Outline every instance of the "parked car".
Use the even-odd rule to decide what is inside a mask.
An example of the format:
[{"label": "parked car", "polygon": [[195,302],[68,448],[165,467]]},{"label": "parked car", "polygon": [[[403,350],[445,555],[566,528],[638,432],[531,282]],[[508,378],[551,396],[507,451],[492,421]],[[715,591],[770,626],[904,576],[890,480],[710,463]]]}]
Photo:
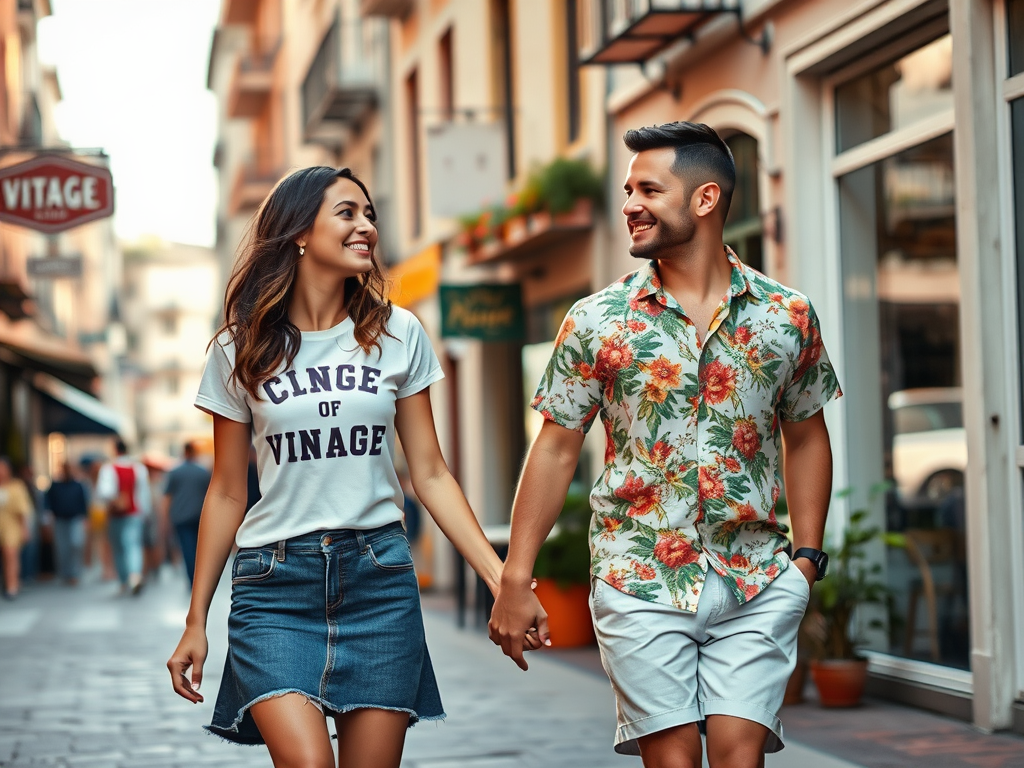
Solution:
[{"label": "parked car", "polygon": [[967,448],[962,412],[962,389],[955,387],[902,390],[892,393],[887,402],[892,415],[894,434],[892,452],[893,473],[897,496],[901,503],[910,505],[939,502],[955,488],[962,487],[967,463]]}]

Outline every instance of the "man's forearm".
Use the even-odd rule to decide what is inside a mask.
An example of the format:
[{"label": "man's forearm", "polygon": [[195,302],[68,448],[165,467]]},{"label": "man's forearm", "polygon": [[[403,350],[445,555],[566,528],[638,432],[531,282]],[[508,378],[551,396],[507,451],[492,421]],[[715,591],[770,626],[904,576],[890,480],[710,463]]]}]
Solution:
[{"label": "man's forearm", "polygon": [[822,429],[814,431],[798,440],[793,439],[785,440],[784,457],[784,470],[787,501],[793,533],[794,550],[804,546],[822,550],[826,520],[831,495],[833,466],[829,436],[822,423]]},{"label": "man's forearm", "polygon": [[529,582],[539,549],[550,532],[559,515],[576,467],[583,438],[560,427],[546,424],[530,450],[521,476],[512,511],[510,546],[502,577],[503,584]]}]

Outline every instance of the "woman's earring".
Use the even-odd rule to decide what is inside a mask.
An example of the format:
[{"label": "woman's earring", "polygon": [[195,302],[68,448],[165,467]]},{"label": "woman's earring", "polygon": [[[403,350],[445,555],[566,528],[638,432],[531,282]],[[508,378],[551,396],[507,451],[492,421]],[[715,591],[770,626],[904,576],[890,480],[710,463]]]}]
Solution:
[{"label": "woman's earring", "polygon": [[305,250],[303,246],[299,246],[298,250],[300,257],[304,255],[304,252]]}]

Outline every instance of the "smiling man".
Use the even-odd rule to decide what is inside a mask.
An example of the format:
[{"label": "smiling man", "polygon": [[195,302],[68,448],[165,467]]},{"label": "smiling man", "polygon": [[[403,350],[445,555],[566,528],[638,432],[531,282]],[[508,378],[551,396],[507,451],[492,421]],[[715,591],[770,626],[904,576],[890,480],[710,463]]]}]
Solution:
[{"label": "smiling man", "polygon": [[[524,669],[523,634],[535,627],[546,640],[546,615],[529,587],[537,551],[557,518],[587,431],[599,415],[607,436],[605,467],[591,494],[592,610],[602,657],[617,699],[616,752],[641,755],[646,768],[700,767],[703,729],[711,767],[763,766],[763,753],[782,750],[782,727],[777,715],[796,656],[796,636],[813,581],[824,576],[828,558],[821,550],[831,485],[832,457],[822,406],[841,393],[821,340],[818,320],[806,297],[743,265],[723,241],[723,228],[735,182],[735,165],[726,143],[708,126],[682,122],[626,132],[624,142],[631,151],[623,210],[631,238],[630,254],[645,261],[638,270],[574,306],[565,320],[533,404],[546,420],[528,455],[514,504],[509,553],[490,623],[491,638]],[[785,553],[787,537],[776,518],[783,463],[795,547],[793,562]]]}]

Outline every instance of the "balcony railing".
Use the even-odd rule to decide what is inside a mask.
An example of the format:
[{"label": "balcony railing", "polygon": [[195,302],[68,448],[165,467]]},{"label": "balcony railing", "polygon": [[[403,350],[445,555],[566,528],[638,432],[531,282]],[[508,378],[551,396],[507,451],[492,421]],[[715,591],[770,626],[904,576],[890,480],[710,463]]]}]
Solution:
[{"label": "balcony railing", "polygon": [[230,85],[228,99],[228,116],[234,118],[256,118],[265,108],[269,100],[273,83],[273,71],[280,45],[280,39],[266,45],[260,50],[247,53],[238,58]]},{"label": "balcony railing", "polygon": [[343,143],[349,129],[357,127],[376,106],[381,79],[385,71],[386,39],[386,22],[359,19],[344,24],[336,20],[326,35],[313,59],[302,85],[302,110],[305,140],[337,148]]},{"label": "balcony railing", "polygon": [[269,194],[281,176],[279,172],[259,163],[255,159],[251,159],[240,166],[236,172],[229,205],[229,211],[232,215],[243,212],[250,211],[258,207]]},{"label": "balcony railing", "polygon": [[361,0],[360,5],[360,13],[364,16],[382,16],[394,18],[404,18],[413,7],[413,0]]},{"label": "balcony railing", "polygon": [[602,64],[639,63],[646,61],[679,39],[694,34],[701,26],[722,13],[740,14],[740,0],[578,0],[578,28],[581,64]]}]

